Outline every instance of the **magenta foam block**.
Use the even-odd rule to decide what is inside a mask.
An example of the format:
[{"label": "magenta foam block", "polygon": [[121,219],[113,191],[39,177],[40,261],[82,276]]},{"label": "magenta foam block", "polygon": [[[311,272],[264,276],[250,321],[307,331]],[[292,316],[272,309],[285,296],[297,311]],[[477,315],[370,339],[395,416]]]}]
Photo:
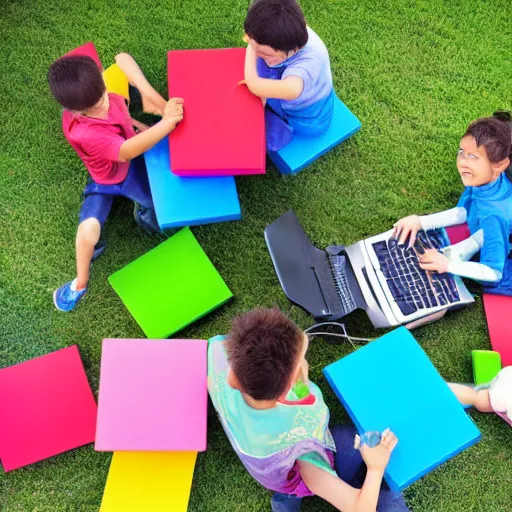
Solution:
[{"label": "magenta foam block", "polygon": [[169,97],[183,97],[185,113],[183,119],[170,136],[171,169],[174,174],[185,177],[210,176],[224,176],[254,174],[264,174],[266,161],[265,152],[265,132],[264,111],[261,99],[253,95],[245,85],[237,85],[244,77],[245,48],[230,48],[226,49],[177,50],[168,52],[168,73]]},{"label": "magenta foam block", "polygon": [[45,459],[94,441],[95,435],[97,407],[83,367],[77,345],[73,346],[0,370],[0,456],[5,472],[10,471]]},{"label": "magenta foam block", "polygon": [[87,56],[92,58],[96,63],[102,71],[102,65],[97,51],[95,45],[91,42],[87,42],[81,46],[76,48],[72,50],[63,56]]}]

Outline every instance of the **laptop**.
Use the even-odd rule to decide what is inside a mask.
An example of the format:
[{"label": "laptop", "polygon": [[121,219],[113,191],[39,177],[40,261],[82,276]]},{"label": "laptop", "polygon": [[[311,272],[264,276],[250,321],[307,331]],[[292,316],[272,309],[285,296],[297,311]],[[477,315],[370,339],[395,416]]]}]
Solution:
[{"label": "laptop", "polygon": [[391,230],[347,246],[328,246],[324,251],[313,246],[301,226],[292,209],[265,228],[265,240],[282,288],[289,299],[321,321],[336,321],[357,309],[365,310],[375,328],[396,326],[409,323],[445,310],[457,309],[473,302],[474,298],[469,292],[460,277],[449,274],[439,274],[422,270],[419,266],[418,254],[427,248],[439,249],[450,244],[445,229],[439,229],[419,232],[413,248],[400,244],[393,238]]}]

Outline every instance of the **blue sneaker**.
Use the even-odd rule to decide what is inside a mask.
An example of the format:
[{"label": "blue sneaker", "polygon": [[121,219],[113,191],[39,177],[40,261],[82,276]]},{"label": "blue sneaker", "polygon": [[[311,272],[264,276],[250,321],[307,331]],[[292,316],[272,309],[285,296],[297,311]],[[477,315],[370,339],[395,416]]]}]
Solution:
[{"label": "blue sneaker", "polygon": [[70,281],[59,288],[54,292],[53,297],[53,301],[56,308],[61,311],[66,312],[73,310],[79,301],[86,292],[87,288],[78,291],[74,291],[71,287],[74,281]]}]

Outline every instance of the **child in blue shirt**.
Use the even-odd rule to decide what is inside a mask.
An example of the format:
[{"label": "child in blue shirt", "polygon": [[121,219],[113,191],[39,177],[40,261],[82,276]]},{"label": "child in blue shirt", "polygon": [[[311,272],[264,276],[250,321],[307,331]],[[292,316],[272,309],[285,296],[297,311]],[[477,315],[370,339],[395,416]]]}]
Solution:
[{"label": "child in blue shirt", "polygon": [[331,122],[334,100],[334,95],[329,56],[327,49],[317,34],[307,26],[302,12],[296,0],[255,0],[249,8],[244,25],[248,45],[246,55],[244,82],[252,93],[266,100],[266,113],[267,147],[272,152],[278,150],[291,140],[293,133],[316,135],[326,130]]},{"label": "child in blue shirt", "polygon": [[[512,295],[512,260],[510,256],[511,247],[509,238],[512,231],[512,184],[505,171],[509,168],[512,156],[512,132],[511,115],[507,112],[497,112],[491,117],[479,119],[470,124],[461,140],[457,156],[457,168],[465,188],[456,208],[435,214],[420,217],[415,215],[404,218],[395,224],[395,233],[401,243],[405,243],[408,238],[411,247],[418,231],[449,226],[467,222],[472,237],[457,244],[445,248],[440,252],[433,249],[427,250],[419,256],[421,268],[442,273],[449,272],[456,275],[473,279],[484,283],[486,292],[499,294]],[[468,261],[480,251],[479,262]]]},{"label": "child in blue shirt", "polygon": [[[275,492],[271,502],[273,512],[296,512],[300,509],[301,498],[315,494],[332,504],[337,510],[367,512],[371,511],[396,512],[408,510],[401,495],[381,486],[384,472],[397,441],[396,437],[388,430],[382,433],[382,442],[372,449],[364,443],[359,451],[354,448],[355,430],[352,426],[341,426],[329,429],[329,412],[319,388],[308,379],[308,365],[305,359],[309,339],[296,325],[277,309],[251,311],[235,319],[228,337],[219,336],[210,340],[208,352],[208,386],[210,395],[224,429],[235,451],[250,474],[262,485]],[[307,384],[310,394],[300,400],[292,390],[298,381]]]}]

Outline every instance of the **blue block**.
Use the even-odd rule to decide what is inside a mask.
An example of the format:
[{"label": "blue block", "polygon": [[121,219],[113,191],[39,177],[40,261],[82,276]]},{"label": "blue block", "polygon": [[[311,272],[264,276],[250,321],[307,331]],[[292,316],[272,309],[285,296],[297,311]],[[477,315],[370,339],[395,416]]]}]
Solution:
[{"label": "blue block", "polygon": [[171,172],[170,163],[169,144],[167,136],[152,148],[144,153],[147,171],[157,219],[161,229],[188,226],[235,220],[241,219],[241,212],[234,177],[183,178],[175,175]]},{"label": "blue block", "polygon": [[384,477],[393,490],[402,490],[449,459],[480,440],[480,431],[466,413],[416,340],[404,326],[383,336],[377,340],[325,368],[323,373],[350,416],[359,432],[382,431],[389,427],[397,435],[398,443],[392,455]]},{"label": "blue block", "polygon": [[296,174],[324,154],[357,132],[361,127],[361,123],[357,118],[336,95],[334,101],[333,116],[331,124],[327,131],[315,137],[308,137],[304,135],[294,135],[291,142],[277,152],[269,152],[269,156],[279,170],[281,174]]}]

